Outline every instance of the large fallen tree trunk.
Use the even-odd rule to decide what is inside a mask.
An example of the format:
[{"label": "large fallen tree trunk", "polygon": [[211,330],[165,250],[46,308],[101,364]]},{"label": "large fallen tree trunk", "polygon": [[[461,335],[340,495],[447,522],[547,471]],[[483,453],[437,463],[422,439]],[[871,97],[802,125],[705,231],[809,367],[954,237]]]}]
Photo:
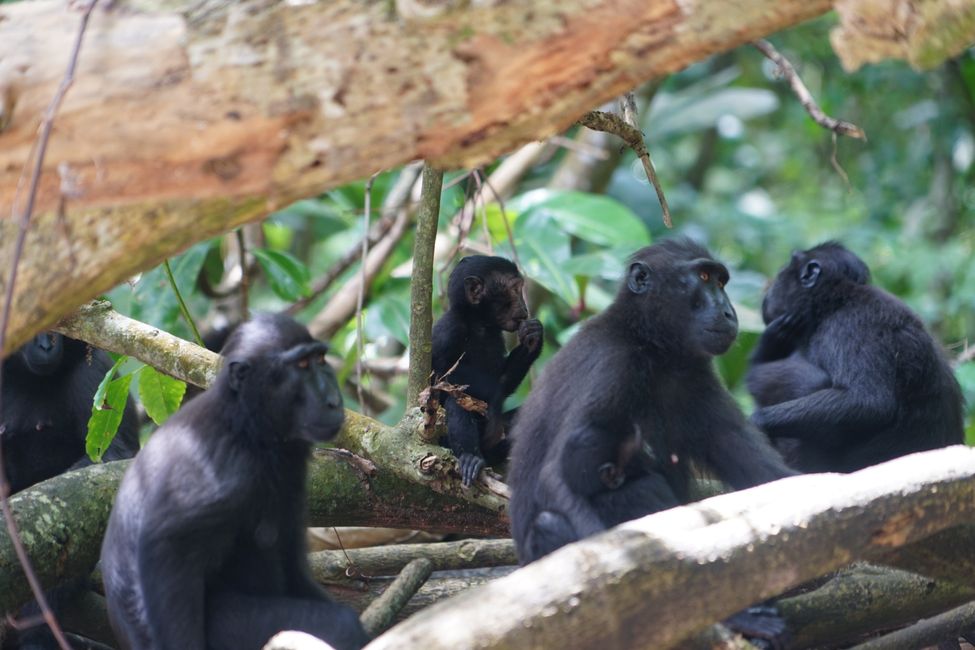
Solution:
[{"label": "large fallen tree trunk", "polygon": [[626,523],[604,534],[564,548],[511,575],[420,612],[371,643],[369,649],[416,647],[451,648],[599,647],[603,648],[674,647],[689,635],[749,605],[862,558],[871,559],[945,529],[972,521],[975,516],[975,449],[956,447],[906,457],[849,475],[806,475],[714,498]]},{"label": "large fallen tree trunk", "polygon": [[[168,2],[152,13],[140,2],[101,3],[91,20],[74,83],[58,115],[41,180],[38,209],[21,266],[8,342],[13,348],[75,306],[188,246],[295,200],[419,157],[443,168],[477,165],[525,143],[561,131],[586,111],[651,78],[828,11],[830,0],[698,0],[518,0],[424,15],[396,15],[398,3],[343,0],[316,2]],[[70,43],[80,20],[61,0],[0,4],[0,260],[10,260],[17,220],[9,216],[41,116],[65,69],[70,48],[49,45]],[[5,288],[9,267],[0,264],[0,292]],[[63,202],[66,219],[55,214]],[[13,214],[24,205],[20,195]]]},{"label": "large fallen tree trunk", "polygon": [[[308,480],[309,526],[363,525],[414,528],[456,533],[505,536],[508,526],[502,501],[494,495],[482,495],[483,501],[497,500],[498,507],[479,506],[447,490],[438,492],[420,482],[410,481],[353,454],[316,451],[311,463]],[[11,499],[11,505],[36,571],[43,584],[48,587],[89,574],[97,559],[102,538],[116,490],[129,460],[93,466],[55,477],[20,493]],[[0,527],[0,612],[9,611],[27,600],[30,593],[6,529]],[[395,438],[395,430],[360,416],[347,425],[346,436],[386,433]],[[447,457],[450,451],[440,450]]]}]

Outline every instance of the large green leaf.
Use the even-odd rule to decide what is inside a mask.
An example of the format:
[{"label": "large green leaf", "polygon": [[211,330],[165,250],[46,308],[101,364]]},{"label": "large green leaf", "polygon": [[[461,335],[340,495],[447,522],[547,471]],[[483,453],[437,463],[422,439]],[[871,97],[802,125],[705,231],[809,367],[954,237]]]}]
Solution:
[{"label": "large green leaf", "polygon": [[599,250],[574,256],[565,263],[564,269],[577,276],[595,277],[614,281],[622,278],[629,258],[637,249],[639,245],[628,246]]},{"label": "large green leaf", "polygon": [[92,414],[88,422],[86,440],[86,452],[93,461],[99,461],[114,438],[122,419],[129,394],[129,388],[132,378],[130,374],[112,380],[116,370],[128,359],[123,355],[106,374],[100,383],[93,399]]},{"label": "large green leaf", "polygon": [[628,207],[616,200],[606,196],[573,191],[537,189],[515,198],[511,203],[511,209],[519,213],[532,213],[543,212],[555,220],[562,229],[581,240],[602,246],[619,247],[628,246],[634,248],[649,244],[650,238],[646,225]]},{"label": "large green leaf", "polygon": [[177,411],[182,401],[186,388],[186,383],[159,372],[150,366],[144,366],[139,372],[139,397],[149,417],[158,425],[162,425],[171,415]]},{"label": "large green leaf", "polygon": [[579,303],[578,287],[574,277],[563,266],[571,257],[569,236],[549,214],[541,211],[530,211],[521,216],[516,222],[514,228],[515,241],[520,258],[527,276],[543,286],[568,304],[574,306]]},{"label": "large green leaf", "polygon": [[272,289],[282,300],[295,301],[310,294],[309,286],[310,274],[308,268],[301,262],[292,256],[284,252],[264,249],[252,249],[253,253],[262,267]]}]

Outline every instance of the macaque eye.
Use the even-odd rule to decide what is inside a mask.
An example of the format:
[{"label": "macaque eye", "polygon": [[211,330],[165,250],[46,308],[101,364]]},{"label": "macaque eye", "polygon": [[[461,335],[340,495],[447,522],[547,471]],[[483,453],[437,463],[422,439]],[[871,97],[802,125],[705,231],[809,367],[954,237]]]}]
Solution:
[{"label": "macaque eye", "polygon": [[703,271],[699,271],[699,276],[702,281],[707,282],[709,281],[710,277],[710,273],[707,271],[701,270]]},{"label": "macaque eye", "polygon": [[306,358],[299,359],[297,362],[297,366],[302,369],[306,369],[310,366],[310,362],[309,358],[305,357]]}]

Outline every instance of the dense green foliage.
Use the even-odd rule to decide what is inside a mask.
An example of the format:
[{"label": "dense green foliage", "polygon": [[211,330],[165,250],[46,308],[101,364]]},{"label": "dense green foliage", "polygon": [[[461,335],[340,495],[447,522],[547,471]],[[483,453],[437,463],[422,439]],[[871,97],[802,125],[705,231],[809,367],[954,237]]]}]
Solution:
[{"label": "dense green foliage", "polygon": [[[975,243],[971,231],[975,194],[971,187],[975,146],[975,60],[968,54],[929,73],[918,73],[899,63],[879,64],[850,75],[842,71],[827,41],[833,19],[827,17],[776,36],[773,43],[793,62],[825,113],[859,124],[870,140],[839,139],[834,149],[832,134],[814,123],[769,62],[755,48],[745,47],[696,65],[640,92],[644,130],[675,219],[675,232],[703,241],[733,270],[728,290],[738,308],[743,329],[737,345],[718,363],[724,377],[747,409],[751,407],[739,384],[747,357],[762,327],[757,311],[765,284],[792,252],[830,238],[843,241],[871,265],[875,283],[901,297],[920,314],[954,358],[962,354],[975,319],[975,266],[969,262]],[[477,207],[468,237],[474,249],[516,256],[533,283],[529,290],[530,307],[546,328],[546,348],[534,374],[575,330],[579,322],[610,302],[627,253],[666,234],[655,196],[636,158],[613,143],[593,181],[593,192],[550,189],[549,180],[572,150],[561,148],[538,164],[522,181],[512,200]],[[361,241],[366,184],[360,181],[284,209],[265,222],[249,292],[250,308],[278,310],[309,294],[315,280]],[[400,357],[408,343],[411,232],[397,246],[367,295],[364,316],[365,358]],[[204,332],[234,310],[235,296],[214,302],[201,291],[201,285],[218,286],[229,264],[232,236],[196,245],[172,261],[175,278]],[[110,294],[120,311],[189,338],[164,272],[156,268]],[[455,171],[447,175],[442,205],[440,229],[445,238],[457,236],[450,224],[477,183]],[[385,396],[384,421],[395,421],[402,414],[406,378],[366,375],[365,386]],[[332,338],[333,353],[345,360],[339,379],[352,380],[358,355],[354,318]],[[320,310],[330,295],[358,272],[358,261],[324,295],[316,297],[299,315],[306,322]],[[391,170],[376,178],[371,194],[373,218],[399,172]],[[451,259],[439,259],[435,283],[435,315],[442,312],[440,301]],[[975,364],[968,362],[957,369],[970,402],[975,401]],[[357,390],[347,390],[347,403],[357,409]],[[444,242],[444,252],[454,248],[454,239]],[[527,385],[512,400],[523,399]]]}]

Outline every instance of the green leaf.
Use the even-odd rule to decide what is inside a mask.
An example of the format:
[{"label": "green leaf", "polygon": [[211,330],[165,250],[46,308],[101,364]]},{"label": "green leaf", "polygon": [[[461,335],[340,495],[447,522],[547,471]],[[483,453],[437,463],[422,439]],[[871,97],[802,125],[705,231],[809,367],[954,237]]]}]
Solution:
[{"label": "green leaf", "polygon": [[[86,452],[93,461],[98,462],[114,438],[123,417],[132,378],[131,373],[113,380],[109,381],[103,390],[100,384],[96,398],[100,392],[102,399],[95,402],[88,424],[88,429],[86,439]],[[117,363],[106,377],[110,376],[119,364]]]},{"label": "green leaf", "polygon": [[285,251],[291,247],[295,235],[295,231],[287,225],[269,220],[265,220],[261,225],[264,236],[264,240],[267,247],[274,250]]},{"label": "green leaf", "polygon": [[[493,244],[498,244],[507,241],[509,237],[508,228],[513,228],[519,214],[506,205],[503,212],[500,205],[495,202],[487,204],[483,210],[479,210],[477,214],[477,222],[472,230],[481,227],[479,219],[486,218],[488,230]],[[505,225],[505,219],[507,219],[508,226]]]},{"label": "green leaf", "polygon": [[310,294],[309,284],[310,276],[308,268],[301,262],[287,253],[263,249],[252,249],[253,253],[262,267],[272,289],[282,300],[295,301]]},{"label": "green leaf", "polygon": [[112,367],[106,373],[100,382],[93,397],[93,412],[98,409],[101,404],[105,401],[105,397],[107,392],[108,386],[118,369],[124,362],[128,360],[128,356],[123,355],[118,357]]},{"label": "green leaf", "polygon": [[385,336],[389,336],[406,346],[409,346],[409,338],[410,316],[409,294],[404,292],[403,294],[386,293],[370,303],[365,313],[364,334],[368,340],[377,340]]},{"label": "green leaf", "polygon": [[630,247],[634,250],[651,242],[647,226],[625,205],[610,197],[575,191],[565,191],[545,189],[536,189],[513,199],[511,208],[518,213],[544,212],[553,218],[563,230],[580,239],[598,245],[614,247]]},{"label": "green leaf", "polygon": [[148,415],[157,425],[161,425],[174,413],[178,410],[186,390],[186,383],[159,372],[151,366],[145,366],[140,370],[138,391],[140,399]]},{"label": "green leaf", "polygon": [[638,249],[640,245],[623,246],[576,255],[566,262],[564,266],[565,270],[577,276],[584,276],[592,278],[601,278],[607,280],[618,281],[623,277],[629,257]]},{"label": "green leaf", "polygon": [[521,216],[516,222],[514,230],[516,245],[527,276],[543,286],[571,306],[576,306],[579,302],[578,286],[572,274],[566,271],[564,264],[571,258],[569,236],[547,213],[531,211]]}]

